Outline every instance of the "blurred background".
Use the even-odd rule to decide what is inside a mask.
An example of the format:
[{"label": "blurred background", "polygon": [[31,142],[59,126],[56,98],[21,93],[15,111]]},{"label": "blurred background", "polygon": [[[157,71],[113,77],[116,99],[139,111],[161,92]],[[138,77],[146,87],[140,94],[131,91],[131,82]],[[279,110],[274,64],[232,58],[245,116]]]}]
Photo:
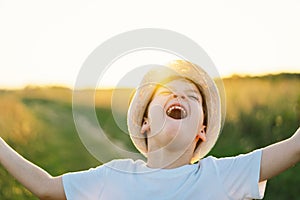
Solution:
[{"label": "blurred background", "polygon": [[[300,2],[290,0],[284,1],[239,1],[235,0],[194,1],[183,2],[179,1],[139,1],[135,0],[102,2],[98,1],[5,1],[0,1],[0,68],[0,136],[22,155],[43,168],[53,175],[59,175],[67,172],[83,170],[102,164],[90,154],[81,142],[75,128],[72,112],[72,92],[81,66],[90,53],[103,42],[117,34],[139,28],[159,28],[168,29],[181,33],[198,43],[213,60],[223,80],[226,93],[226,119],[221,136],[211,154],[217,157],[231,156],[250,151],[289,137],[299,127],[300,117],[300,37],[299,14]],[[134,151],[128,136],[119,129],[113,117],[110,104],[112,94],[118,81],[130,70],[124,63],[135,60],[134,66],[150,64],[151,57],[137,53],[123,59],[123,63],[116,63],[114,70],[108,72],[101,82],[101,87],[97,88],[95,102],[96,111],[99,122],[111,140],[121,143]],[[291,169],[272,179],[268,183],[264,199],[297,199],[300,193],[297,187],[300,183],[299,164]],[[13,178],[0,165],[0,199],[37,199]],[[121,101],[119,115],[125,118],[126,114],[127,102]],[[129,96],[134,88],[129,85],[116,89],[124,91],[124,96]],[[156,55],[155,59],[165,62],[170,56],[162,58]]]}]

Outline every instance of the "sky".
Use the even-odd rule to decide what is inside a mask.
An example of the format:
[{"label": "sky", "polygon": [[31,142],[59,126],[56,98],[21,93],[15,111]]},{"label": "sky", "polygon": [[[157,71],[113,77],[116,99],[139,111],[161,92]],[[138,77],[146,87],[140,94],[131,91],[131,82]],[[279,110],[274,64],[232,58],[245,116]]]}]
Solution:
[{"label": "sky", "polygon": [[[243,1],[237,0],[213,0],[209,1],[193,0],[182,1],[176,0],[153,1],[133,0],[122,1],[112,0],[108,1],[76,0],[29,1],[13,0],[0,0],[0,88],[21,88],[27,85],[42,85],[46,84],[73,87],[82,65],[92,51],[104,42],[114,36],[127,31],[142,28],[157,28],[171,30],[182,34],[193,40],[203,48],[213,61],[222,77],[238,74],[259,75],[269,73],[292,72],[300,73],[300,21],[300,1],[294,0],[247,0]],[[114,84],[119,78],[113,71],[104,82],[108,85]],[[140,58],[139,64],[147,64],[149,56],[144,53],[144,57],[137,52],[136,57]],[[126,67],[114,67],[118,72],[126,70]]]}]

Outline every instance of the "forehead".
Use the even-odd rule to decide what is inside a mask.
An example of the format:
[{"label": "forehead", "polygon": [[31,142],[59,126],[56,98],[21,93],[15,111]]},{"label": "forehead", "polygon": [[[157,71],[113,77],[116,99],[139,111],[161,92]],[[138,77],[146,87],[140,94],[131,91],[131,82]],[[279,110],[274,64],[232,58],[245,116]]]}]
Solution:
[{"label": "forehead", "polygon": [[165,89],[177,91],[177,90],[186,91],[196,92],[199,93],[199,90],[197,86],[191,81],[187,79],[183,78],[179,78],[177,79],[171,80],[164,83],[158,85],[158,89]]}]

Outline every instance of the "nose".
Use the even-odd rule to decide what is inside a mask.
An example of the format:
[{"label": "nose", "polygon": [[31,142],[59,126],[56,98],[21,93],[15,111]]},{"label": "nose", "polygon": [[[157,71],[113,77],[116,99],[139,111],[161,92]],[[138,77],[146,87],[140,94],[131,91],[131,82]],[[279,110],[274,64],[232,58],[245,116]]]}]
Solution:
[{"label": "nose", "polygon": [[185,95],[177,94],[174,93],[173,96],[174,98],[178,98],[185,99]]}]

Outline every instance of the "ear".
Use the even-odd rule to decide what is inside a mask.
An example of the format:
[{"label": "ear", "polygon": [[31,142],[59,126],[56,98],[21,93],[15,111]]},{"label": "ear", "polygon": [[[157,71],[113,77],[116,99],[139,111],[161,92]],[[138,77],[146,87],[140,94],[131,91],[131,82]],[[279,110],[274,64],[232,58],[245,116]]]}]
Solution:
[{"label": "ear", "polygon": [[199,132],[198,133],[196,137],[197,139],[201,139],[204,143],[206,140],[206,126],[203,125]]},{"label": "ear", "polygon": [[143,134],[144,134],[150,131],[150,124],[148,118],[144,117],[141,129],[140,133]]}]

